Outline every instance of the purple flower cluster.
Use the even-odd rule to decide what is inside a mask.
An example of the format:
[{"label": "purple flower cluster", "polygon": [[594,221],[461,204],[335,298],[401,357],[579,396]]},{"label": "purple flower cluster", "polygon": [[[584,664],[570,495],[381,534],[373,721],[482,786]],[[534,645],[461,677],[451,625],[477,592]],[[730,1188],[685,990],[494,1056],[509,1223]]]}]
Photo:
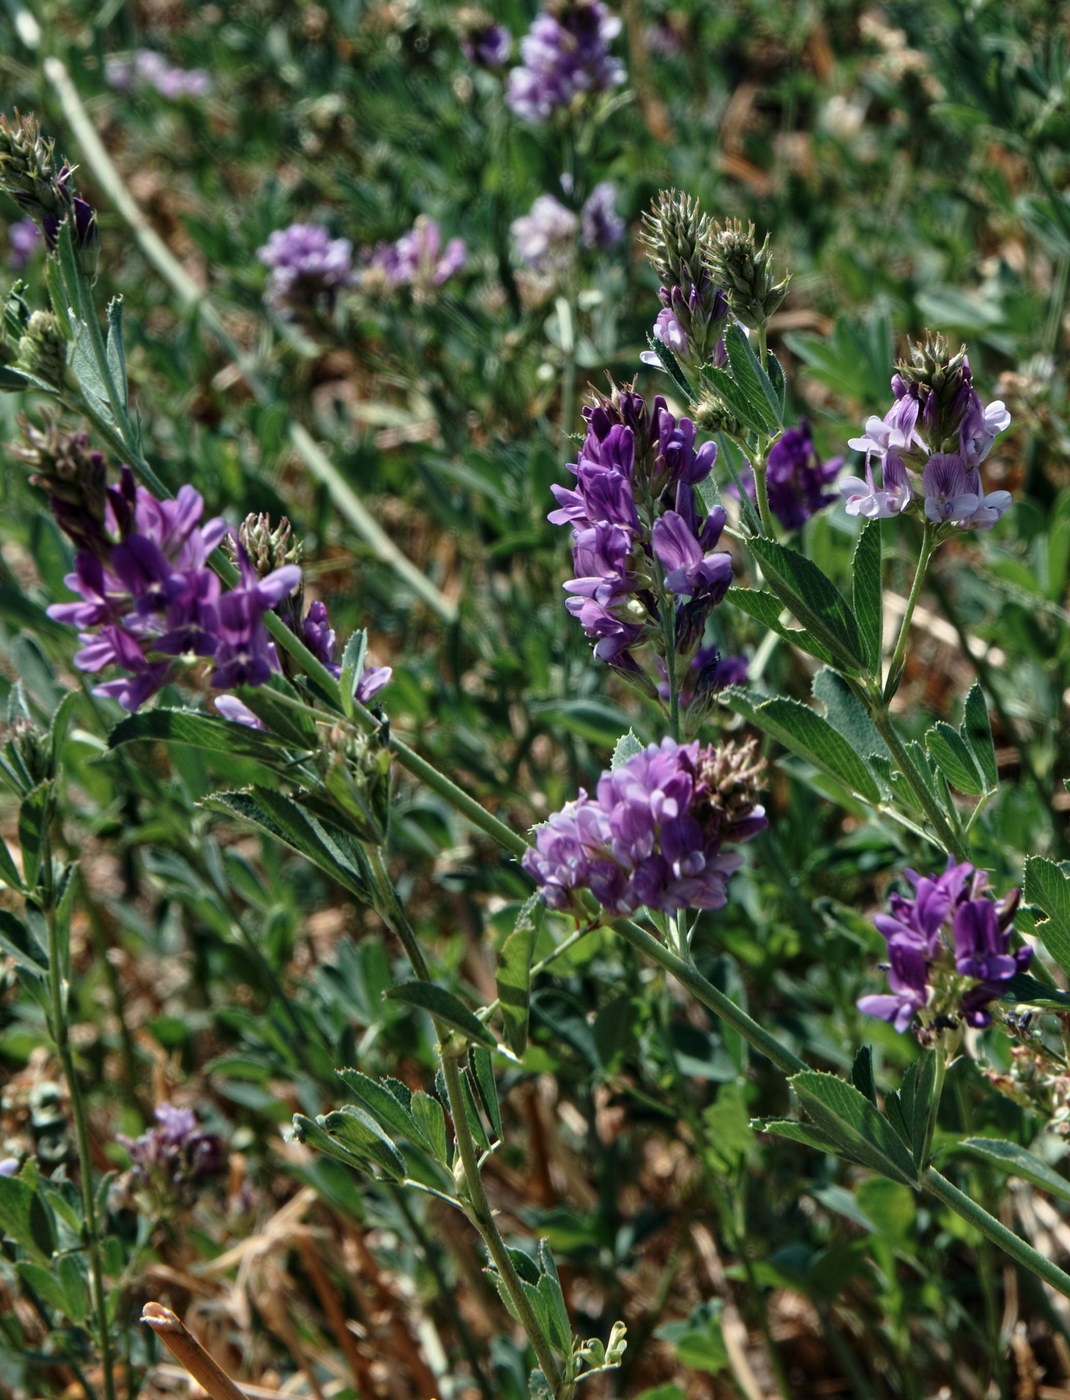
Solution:
[{"label": "purple flower cluster", "polygon": [[549,193],[537,197],[529,213],[513,220],[511,229],[520,259],[535,272],[548,272],[567,266],[571,260],[578,226],[581,246],[589,250],[604,251],[620,242],[627,227],[615,210],[616,187],[611,182],[603,182],[597,185],[583,205],[578,216]]},{"label": "purple flower cluster", "polygon": [[[815,449],[808,420],[800,419],[797,427],[787,429],[770,450],[767,466],[766,483],[770,508],[786,531],[798,529],[817,512],[837,499],[837,493],[824,490],[836,477],[843,464],[843,457],[836,457],[823,464]],[[743,477],[743,484],[752,498],[755,493],[753,474],[748,468]]]},{"label": "purple flower cluster", "polygon": [[[865,453],[865,478],[848,477],[839,482],[848,514],[887,519],[916,506],[932,524],[989,530],[1011,505],[1011,495],[1003,489],[985,494],[979,469],[990,452],[997,435],[1008,427],[1012,418],[1000,400],[985,406],[973,386],[968,357],[962,352],[946,361],[937,374],[916,371],[916,366],[901,365],[890,381],[895,401],[884,417],[870,416],[860,437],[849,440],[849,447]],[[914,352],[918,365],[926,352],[931,363],[932,345]],[[875,462],[881,465],[881,483],[878,488],[873,471]]]},{"label": "purple flower cluster", "polygon": [[441,231],[437,223],[425,216],[418,216],[412,229],[392,244],[382,243],[371,254],[364,280],[365,284],[380,281],[390,290],[406,287],[427,291],[440,286],[464,266],[467,255],[466,245],[460,237],[451,238],[443,248]]},{"label": "purple flower cluster", "polygon": [[744,842],[767,825],[763,809],[753,801],[749,769],[744,782],[725,781],[728,773],[740,774],[736,756],[666,738],[600,776],[594,799],[581,790],[579,797],[534,830],[536,846],[525,854],[522,865],[539,884],[542,900],[553,909],[569,909],[577,891],[589,890],[609,914],[615,917],[634,913],[640,907],[664,911],[721,908],[727,901],[727,878],[743,863],[739,852],[722,852],[723,845]]},{"label": "purple flower cluster", "polygon": [[[662,309],[658,314],[651,332],[653,338],[666,346],[686,370],[694,374],[707,363],[720,367],[725,363],[726,355],[722,334],[729,318],[729,305],[725,291],[715,286],[707,273],[694,283],[688,281],[686,289],[678,285],[659,287]],[[665,368],[656,352],[650,349],[639,354],[641,362],[654,368]]]},{"label": "purple flower cluster", "polygon": [[81,670],[94,673],[114,665],[127,674],[95,688],[94,694],[115,698],[132,712],[177,675],[182,659],[210,658],[214,664],[211,683],[222,689],[264,683],[279,665],[263,621],[265,615],[299,586],[302,570],[291,564],[260,578],[242,550],[238,549],[239,583],[225,592],[217,575],[207,565],[207,559],[229,530],[220,517],[200,524],[204,500],[191,486],[183,486],[174,500],[157,500],[145,487],[136,487],[130,470],[124,466],[119,486],[106,489],[102,517],[69,531],[83,547],[76,554],[75,571],[64,580],[81,601],[50,606],[49,617],[79,627],[82,649],[74,659]]},{"label": "purple flower cluster", "polygon": [[890,993],[861,997],[858,1008],[893,1024],[902,1033],[918,1018],[929,1029],[952,1028],[961,1019],[974,1028],[992,1024],[988,1004],[1002,994],[1006,983],[1029,965],[1032,949],[1023,946],[1011,952],[1013,922],[1019,898],[1017,889],[998,905],[987,893],[987,875],[967,863],[949,863],[942,876],[924,877],[909,869],[905,872],[915,889],[913,899],[896,893],[889,899],[890,914],[876,916],[874,923],[887,942],[889,961],[886,968]]},{"label": "purple flower cluster", "polygon": [[176,1193],[188,1193],[207,1178],[220,1174],[225,1169],[225,1153],[223,1143],[217,1134],[201,1131],[193,1111],[165,1102],[155,1108],[156,1124],[134,1140],[119,1133],[116,1138],[127,1150],[131,1159],[131,1169],[121,1181],[120,1197],[146,1189],[159,1197],[172,1197]]},{"label": "purple flower cluster", "polygon": [[140,49],[129,59],[110,59],[105,66],[105,75],[109,86],[119,91],[129,92],[139,85],[151,86],[162,96],[170,100],[185,98],[202,99],[211,94],[213,85],[209,74],[201,69],[184,70],[170,64],[162,54],[150,49]]},{"label": "purple flower cluster", "polygon": [[268,303],[281,311],[307,309],[319,304],[332,305],[339,291],[352,284],[352,243],[346,238],[332,239],[327,230],[319,225],[297,223],[271,233],[266,244],[257,249],[257,259],[271,270],[267,295]]},{"label": "purple flower cluster", "polygon": [[674,664],[681,673],[691,662],[701,643],[705,622],[713,607],[723,598],[732,578],[731,556],[715,549],[727,517],[720,506],[700,518],[693,487],[710,473],[718,451],[712,442],[695,448],[696,429],[691,419],[675,419],[659,395],[649,408],[640,394],[628,389],[583,411],[589,427],[576,464],[569,464],[576,477],[576,487],[552,486],[559,507],[548,515],[550,522],[571,525],[575,576],[565,584],[568,610],[579,619],[599,658],[627,673],[643,674],[632,652],[646,641],[663,648],[662,608],[674,610]]},{"label": "purple flower cluster", "polygon": [[520,118],[535,125],[549,120],[557,111],[571,109],[589,95],[603,93],[625,82],[624,65],[610,54],[609,45],[621,31],[621,19],[611,15],[600,0],[550,0],[520,43],[522,64],[509,73],[506,99],[509,106]]}]

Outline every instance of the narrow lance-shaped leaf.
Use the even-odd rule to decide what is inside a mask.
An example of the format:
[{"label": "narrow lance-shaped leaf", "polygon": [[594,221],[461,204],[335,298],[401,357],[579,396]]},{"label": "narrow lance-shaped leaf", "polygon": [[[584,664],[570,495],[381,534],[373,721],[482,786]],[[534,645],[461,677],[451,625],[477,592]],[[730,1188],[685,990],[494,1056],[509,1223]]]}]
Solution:
[{"label": "narrow lance-shaped leaf", "polygon": [[975,683],[967,694],[960,734],[968,746],[989,790],[995,790],[998,785],[998,771],[988,711],[981,688]]},{"label": "narrow lance-shaped leaf", "polygon": [[868,801],[875,803],[880,802],[880,792],[874,777],[864,760],[836,730],[814,710],[800,702],[779,697],[759,703],[756,696],[742,689],[732,689],[723,693],[723,699],[730,707],[776,738],[789,749]]},{"label": "narrow lance-shaped leaf", "polygon": [[490,1031],[456,996],[431,982],[411,980],[397,985],[387,991],[386,998],[422,1009],[461,1034],[465,1039],[494,1048],[496,1043]]},{"label": "narrow lance-shaped leaf", "polygon": [[827,647],[839,668],[852,672],[864,672],[867,668],[867,656],[860,637],[857,620],[846,601],[829,578],[811,561],[796,551],[764,538],[755,538],[748,543],[760,563],[768,585],[794,614],[798,621]]},{"label": "narrow lance-shaped leaf", "polygon": [[881,543],[881,524],[879,520],[869,520],[864,525],[859,535],[852,561],[852,600],[864,656],[870,675],[879,682],[881,668],[883,619],[882,612]]}]

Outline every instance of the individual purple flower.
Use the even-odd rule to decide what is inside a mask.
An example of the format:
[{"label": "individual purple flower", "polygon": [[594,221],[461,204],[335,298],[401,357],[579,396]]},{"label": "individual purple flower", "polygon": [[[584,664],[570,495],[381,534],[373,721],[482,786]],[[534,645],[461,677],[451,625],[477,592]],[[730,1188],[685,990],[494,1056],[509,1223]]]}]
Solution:
[{"label": "individual purple flower", "polygon": [[707,550],[704,540],[718,538],[725,521],[725,510],[718,506],[709,516],[702,534],[697,539],[689,522],[677,511],[667,511],[654,522],[651,538],[654,553],[665,570],[665,587],[673,594],[684,594],[709,600],[715,603],[722,600],[732,580],[731,556],[724,552]]},{"label": "individual purple flower", "polygon": [[974,514],[981,503],[979,494],[970,488],[965,464],[959,456],[951,454],[935,454],[929,458],[923,471],[924,510],[926,517],[935,524],[960,523]]},{"label": "individual purple flower", "polygon": [[910,482],[902,462],[897,456],[889,455],[883,463],[883,486],[877,489],[870,461],[866,462],[864,479],[850,476],[842,478],[839,483],[839,489],[844,498],[846,513],[872,519],[891,518],[907,509],[913,498]]},{"label": "individual purple flower", "polygon": [[221,597],[218,604],[219,622],[218,640],[214,653],[215,668],[210,683],[220,689],[230,690],[240,685],[262,685],[279,669],[274,643],[270,640],[263,618],[300,585],[302,574],[298,565],[283,565],[260,578],[243,548],[238,545],[239,584]]},{"label": "individual purple flower", "polygon": [[298,311],[312,308],[319,304],[332,306],[339,291],[352,284],[352,243],[346,238],[332,238],[326,229],[316,224],[297,223],[271,233],[267,242],[257,250],[257,259],[271,270],[267,293],[268,303],[281,311]]},{"label": "individual purple flower", "polygon": [[18,1158],[12,1157],[6,1157],[0,1160],[0,1176],[9,1177],[14,1177],[18,1172],[20,1164]]},{"label": "individual purple flower", "polygon": [[756,781],[761,766],[754,760],[754,744],[717,750],[665,739],[601,775],[593,799],[584,792],[535,830],[535,848],[525,854],[522,864],[538,883],[543,901],[551,908],[570,909],[578,892],[589,890],[612,918],[635,913],[640,907],[668,912],[686,908],[717,909],[727,902],[727,879],[742,862],[740,853],[723,851],[724,845],[744,842],[767,825],[763,809],[756,802]]},{"label": "individual purple flower", "polygon": [[[316,600],[310,606],[302,624],[301,638],[312,653],[336,679],[340,678],[342,667],[335,660],[336,638],[334,630],[330,624],[326,607],[322,601]],[[388,667],[363,668],[356,682],[354,694],[359,703],[366,704],[385,687],[392,677],[392,668]]]},{"label": "individual purple flower", "polygon": [[550,0],[520,43],[522,66],[510,71],[506,99],[513,112],[531,124],[541,124],[560,111],[571,110],[588,98],[621,85],[625,79],[624,66],[609,53],[609,45],[621,31],[621,20],[611,15],[600,0]]},{"label": "individual purple flower", "polygon": [[887,970],[890,993],[863,997],[858,1002],[859,1009],[891,1022],[900,1033],[916,1022],[928,1030],[954,1026],[961,1021],[978,1028],[991,1024],[990,1002],[1003,994],[1007,982],[1029,965],[1031,948],[1010,949],[1018,890],[998,904],[987,893],[987,875],[967,863],[950,862],[942,875],[932,878],[905,871],[915,890],[914,898],[895,893],[890,899],[890,915],[876,915],[875,924],[889,947]]},{"label": "individual purple flower", "polygon": [[8,237],[10,248],[8,262],[11,269],[17,272],[22,271],[27,265],[34,252],[42,241],[41,229],[33,219],[25,218],[8,227]]},{"label": "individual purple flower", "polygon": [[247,705],[235,695],[222,694],[214,697],[212,703],[217,712],[224,718],[231,722],[237,723],[253,729],[266,730],[267,726]]}]

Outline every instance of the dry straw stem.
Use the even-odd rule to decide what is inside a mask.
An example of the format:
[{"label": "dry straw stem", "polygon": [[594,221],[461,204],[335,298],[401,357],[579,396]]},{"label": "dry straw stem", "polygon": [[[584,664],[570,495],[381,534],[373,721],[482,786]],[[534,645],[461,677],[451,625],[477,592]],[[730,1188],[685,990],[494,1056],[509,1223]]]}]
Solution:
[{"label": "dry straw stem", "polygon": [[140,1320],[152,1329],[176,1359],[213,1400],[247,1400],[242,1390],[232,1381],[192,1334],[174,1312],[157,1302],[145,1302]]}]

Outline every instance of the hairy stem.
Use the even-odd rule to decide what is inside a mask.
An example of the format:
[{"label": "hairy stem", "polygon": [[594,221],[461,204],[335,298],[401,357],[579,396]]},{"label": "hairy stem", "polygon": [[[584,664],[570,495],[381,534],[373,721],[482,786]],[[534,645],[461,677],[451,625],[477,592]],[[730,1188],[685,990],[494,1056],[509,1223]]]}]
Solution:
[{"label": "hairy stem", "polygon": [[926,814],[937,837],[937,844],[942,844],[946,853],[953,855],[957,861],[964,861],[968,858],[964,841],[955,831],[933,796],[924,780],[918,772],[913,760],[900,739],[884,703],[875,703],[870,706],[870,713],[874,723]]},{"label": "hairy stem", "polygon": [[898,637],[887,670],[884,693],[885,703],[889,702],[897,689],[903,668],[911,621],[924,581],[930,560],[936,546],[935,531],[930,524],[925,525],[921,548],[910,593],[900,625]]}]

